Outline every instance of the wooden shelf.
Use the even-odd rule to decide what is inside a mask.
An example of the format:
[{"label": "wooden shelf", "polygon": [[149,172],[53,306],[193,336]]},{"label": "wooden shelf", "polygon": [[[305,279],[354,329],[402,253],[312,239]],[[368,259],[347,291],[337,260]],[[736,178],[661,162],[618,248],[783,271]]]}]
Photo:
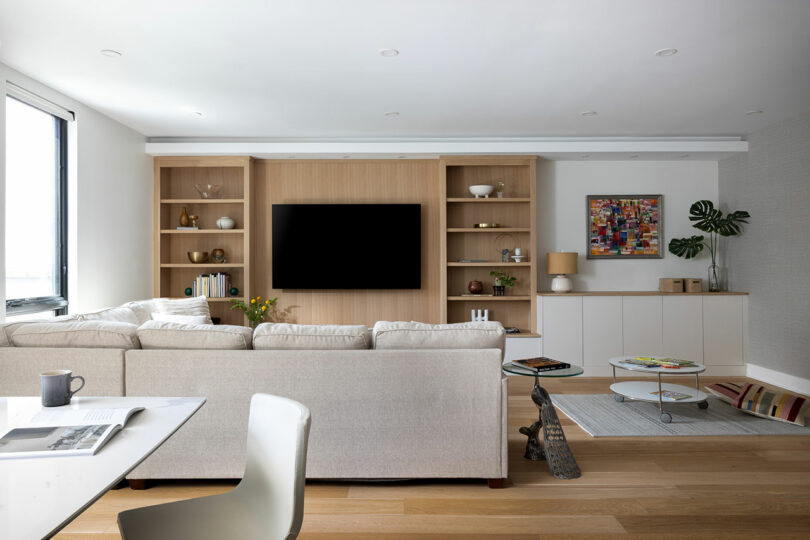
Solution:
[{"label": "wooden shelf", "polygon": [[518,301],[531,301],[531,296],[527,295],[523,296],[519,296],[515,295],[516,296],[448,296],[447,300],[450,301]]},{"label": "wooden shelf", "polygon": [[538,333],[534,332],[530,332],[523,329],[519,329],[522,331],[518,334],[513,334],[507,333],[505,335],[507,339],[514,338],[538,338],[542,336]]},{"label": "wooden shelf", "polygon": [[159,233],[164,234],[231,234],[240,234],[244,233],[244,229],[210,229],[188,230],[166,229],[161,229]]},{"label": "wooden shelf", "polygon": [[531,199],[527,197],[501,198],[470,198],[451,197],[447,198],[447,203],[508,203],[531,202]]},{"label": "wooden shelf", "polygon": [[519,233],[527,233],[531,232],[531,228],[448,228],[446,232],[451,233]]},{"label": "wooden shelf", "polygon": [[530,262],[506,262],[489,261],[485,262],[448,262],[447,267],[529,267],[533,264]]},{"label": "wooden shelf", "polygon": [[[245,298],[243,297],[232,297],[218,298],[214,298],[208,297],[207,300],[209,302],[225,302],[229,301],[233,299],[238,300],[245,300]],[[183,299],[190,298],[186,296],[184,297],[169,297],[172,299]]]},{"label": "wooden shelf", "polygon": [[243,199],[204,199],[200,198],[198,199],[184,198],[182,199],[161,199],[159,203],[166,204],[236,204],[242,204],[246,201]]},{"label": "wooden shelf", "polygon": [[203,263],[199,264],[195,263],[161,263],[160,268],[244,268],[244,263]]}]

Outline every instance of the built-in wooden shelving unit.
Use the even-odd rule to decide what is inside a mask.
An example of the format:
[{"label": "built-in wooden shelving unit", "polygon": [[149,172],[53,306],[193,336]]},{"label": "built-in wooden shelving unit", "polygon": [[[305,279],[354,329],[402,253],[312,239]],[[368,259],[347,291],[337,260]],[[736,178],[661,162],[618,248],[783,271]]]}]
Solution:
[{"label": "built-in wooden shelving unit", "polygon": [[[441,321],[452,323],[470,321],[470,309],[489,309],[490,320],[497,320],[507,327],[518,327],[521,331],[520,336],[536,336],[536,301],[537,279],[536,275],[535,172],[536,158],[532,156],[447,156],[440,158],[441,264]],[[485,293],[492,293],[493,280],[488,272],[499,269],[516,277],[516,287],[506,289],[506,296],[461,296],[468,293],[467,286],[470,281],[477,280],[483,283]],[[469,186],[483,184],[496,186],[499,181],[504,183],[504,198],[498,198],[494,192],[489,198],[474,198],[469,192]],[[495,244],[510,248],[519,247],[527,258],[521,262],[503,262]],[[474,228],[475,223],[499,223],[500,228]],[[459,259],[484,259],[486,262],[460,262]]]},{"label": "built-in wooden shelving unit", "polygon": [[[186,288],[191,286],[196,276],[203,274],[229,273],[232,286],[239,289],[239,298],[250,298],[250,210],[252,159],[248,157],[157,157],[154,161],[155,170],[154,255],[154,293],[156,297],[182,298]],[[245,318],[240,310],[231,310],[228,298],[209,298],[211,314],[225,324],[245,325]],[[211,251],[219,247],[225,251],[226,263],[218,264],[212,262],[197,264],[189,262],[187,251]],[[176,230],[184,206],[189,215],[199,216],[198,222],[199,230]],[[194,184],[217,184],[222,186],[216,198],[202,199]],[[224,215],[236,220],[236,229],[217,229],[216,220]]]}]

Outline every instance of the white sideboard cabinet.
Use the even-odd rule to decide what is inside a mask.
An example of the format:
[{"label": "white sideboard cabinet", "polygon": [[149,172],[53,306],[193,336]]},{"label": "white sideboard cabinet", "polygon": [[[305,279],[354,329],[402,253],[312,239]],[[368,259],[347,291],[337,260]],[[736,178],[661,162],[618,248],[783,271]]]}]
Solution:
[{"label": "white sideboard cabinet", "polygon": [[585,367],[586,375],[606,376],[612,373],[607,361],[610,357],[625,355],[660,355],[692,360],[706,365],[709,374],[724,375],[744,375],[747,346],[747,318],[748,296],[744,293],[683,294],[633,291],[629,292],[595,292],[562,294],[538,293],[537,316],[541,355]]}]

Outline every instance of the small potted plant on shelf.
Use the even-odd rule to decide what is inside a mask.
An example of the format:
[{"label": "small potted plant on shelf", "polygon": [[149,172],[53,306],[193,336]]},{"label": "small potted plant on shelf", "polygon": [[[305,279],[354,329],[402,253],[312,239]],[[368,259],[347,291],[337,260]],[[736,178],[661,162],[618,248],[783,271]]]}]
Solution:
[{"label": "small potted plant on shelf", "polygon": [[501,271],[491,271],[490,274],[494,279],[493,289],[495,296],[505,296],[505,287],[514,287],[515,285],[516,278],[508,275]]},{"label": "small potted plant on shelf", "polygon": [[263,303],[260,296],[255,297],[257,298],[253,298],[247,303],[240,299],[231,299],[231,309],[240,309],[244,312],[250,323],[251,328],[255,330],[256,326],[264,321],[265,317],[275,312],[277,302],[278,298],[266,299]]}]

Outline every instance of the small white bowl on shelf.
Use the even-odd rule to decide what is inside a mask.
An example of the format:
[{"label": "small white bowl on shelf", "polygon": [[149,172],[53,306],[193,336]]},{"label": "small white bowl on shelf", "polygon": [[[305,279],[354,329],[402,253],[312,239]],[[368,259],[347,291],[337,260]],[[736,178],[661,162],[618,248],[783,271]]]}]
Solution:
[{"label": "small white bowl on shelf", "polygon": [[473,185],[469,187],[469,192],[477,198],[482,197],[487,198],[491,195],[494,190],[494,186],[490,185]]}]

